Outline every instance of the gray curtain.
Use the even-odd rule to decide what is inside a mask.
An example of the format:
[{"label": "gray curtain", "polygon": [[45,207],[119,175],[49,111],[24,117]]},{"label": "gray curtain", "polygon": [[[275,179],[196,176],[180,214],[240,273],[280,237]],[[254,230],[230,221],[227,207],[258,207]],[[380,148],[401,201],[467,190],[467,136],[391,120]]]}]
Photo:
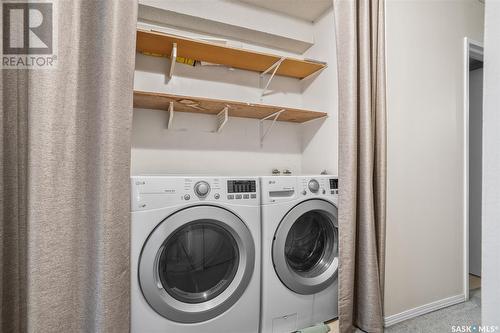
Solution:
[{"label": "gray curtain", "polygon": [[338,63],[339,97],[339,176],[340,192],[339,215],[340,235],[339,310],[340,331],[343,333],[352,332],[355,326],[367,332],[383,332],[383,300],[385,237],[386,177],[386,130],[384,0],[334,0],[336,28]]},{"label": "gray curtain", "polygon": [[127,332],[129,328],[129,172],[137,4],[135,0],[119,1],[72,0],[54,2],[57,8],[58,40],[57,69],[2,70],[0,74],[2,112],[0,118],[0,250],[0,332]]}]

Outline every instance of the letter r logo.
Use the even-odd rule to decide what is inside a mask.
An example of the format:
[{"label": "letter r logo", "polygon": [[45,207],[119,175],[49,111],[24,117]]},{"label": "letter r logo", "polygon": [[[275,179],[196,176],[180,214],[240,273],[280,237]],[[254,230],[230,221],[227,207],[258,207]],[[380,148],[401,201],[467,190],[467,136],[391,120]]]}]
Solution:
[{"label": "letter r logo", "polygon": [[51,54],[53,51],[53,13],[52,3],[25,3],[16,2],[12,3],[3,3],[3,54]]}]

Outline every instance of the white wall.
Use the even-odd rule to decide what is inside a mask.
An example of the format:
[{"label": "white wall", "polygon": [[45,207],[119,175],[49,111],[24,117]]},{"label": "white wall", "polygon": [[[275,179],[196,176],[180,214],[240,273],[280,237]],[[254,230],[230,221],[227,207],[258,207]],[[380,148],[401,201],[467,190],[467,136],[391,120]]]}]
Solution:
[{"label": "white wall", "polygon": [[151,0],[139,0],[140,4],[188,15],[223,23],[234,26],[241,27],[256,31],[260,31],[301,40],[312,40],[311,26],[308,22],[284,15],[280,15],[274,12],[239,2],[219,0],[204,0],[200,1],[186,0],[179,1]]},{"label": "white wall", "polygon": [[484,93],[483,116],[483,178],[482,243],[483,263],[482,270],[482,325],[500,325],[500,262],[499,258],[500,250],[500,225],[499,221],[500,213],[500,132],[499,128],[500,120],[500,114],[498,108],[500,104],[500,5],[500,1],[486,0],[485,21],[484,63]]},{"label": "white wall", "polygon": [[[265,140],[263,147],[260,147],[258,120],[231,118],[221,134],[210,133],[215,127],[215,117],[179,113],[175,113],[173,125],[174,130],[166,130],[167,112],[155,110],[134,110],[131,174],[154,173],[267,174],[274,168],[282,170],[286,168],[297,174],[303,171],[303,155],[306,159],[304,171],[318,173],[324,169],[336,173],[336,86],[326,90],[320,83],[329,84],[335,80],[335,58],[333,22],[333,12],[329,11],[317,24],[312,26],[316,43],[314,49],[304,55],[328,62],[330,66],[314,80],[300,81],[295,79],[276,76],[269,87],[273,92],[261,98],[258,73],[221,67],[193,67],[176,64],[174,76],[166,81],[165,72],[169,63],[168,59],[151,57],[137,54],[134,88],[140,90],[253,102],[311,109],[331,113],[331,117],[302,125],[283,122],[278,122]],[[158,26],[140,21],[139,26],[191,37],[212,37],[207,34],[203,34],[172,27]],[[289,52],[231,39],[230,45],[285,55],[297,55]],[[324,159],[316,136],[328,139],[330,156]],[[263,19],[256,16],[247,19]]]},{"label": "white wall", "polygon": [[309,22],[257,7],[237,1],[224,0],[139,0],[139,18],[162,23],[169,26],[180,27],[190,31],[207,32],[212,34],[230,37],[238,36],[238,39],[296,52],[305,52],[314,42],[313,25]]},{"label": "white wall", "polygon": [[327,57],[329,66],[317,77],[313,79],[306,80],[302,83],[303,95],[303,99],[302,103],[304,108],[322,110],[329,113],[329,117],[323,121],[312,121],[303,125],[302,156],[302,170],[304,174],[316,174],[320,172],[324,169],[331,174],[338,174],[338,149],[338,96],[337,67],[334,14],[331,7],[322,17],[318,19],[314,25],[315,45],[306,52],[304,56],[313,59]]},{"label": "white wall", "polygon": [[477,0],[438,1],[434,0],[388,0],[386,8],[388,119],[387,249],[385,303],[385,316],[389,317],[426,304],[459,295],[464,295],[463,197],[465,185],[463,181],[463,131],[464,123],[463,96],[463,38],[468,37],[478,41],[482,40],[483,22],[483,5]]}]

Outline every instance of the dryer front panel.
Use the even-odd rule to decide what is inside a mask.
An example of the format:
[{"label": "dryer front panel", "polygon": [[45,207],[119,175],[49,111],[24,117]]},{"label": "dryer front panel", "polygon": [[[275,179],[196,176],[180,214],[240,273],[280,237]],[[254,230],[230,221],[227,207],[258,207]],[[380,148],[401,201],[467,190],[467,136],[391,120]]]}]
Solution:
[{"label": "dryer front panel", "polygon": [[273,261],[276,273],[283,284],[293,291],[300,294],[312,294],[322,291],[332,284],[337,277],[338,263],[338,235],[337,208],[331,203],[317,198],[299,203],[288,212],[278,226],[273,241],[272,251]]},{"label": "dryer front panel", "polygon": [[139,281],[144,296],[152,308],[161,315],[173,321],[185,323],[202,322],[220,315],[238,301],[248,285],[254,270],[255,254],[254,243],[250,232],[245,224],[238,216],[223,208],[209,205],[201,205],[184,209],[170,216],[160,223],[151,234],[144,245],[139,262]]}]

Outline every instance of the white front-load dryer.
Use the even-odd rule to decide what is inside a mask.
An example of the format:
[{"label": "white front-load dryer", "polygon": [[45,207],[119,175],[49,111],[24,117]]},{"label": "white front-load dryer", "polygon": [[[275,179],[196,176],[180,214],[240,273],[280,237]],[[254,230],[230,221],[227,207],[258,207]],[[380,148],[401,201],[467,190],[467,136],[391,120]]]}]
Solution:
[{"label": "white front-load dryer", "polygon": [[259,330],[260,280],[260,199],[258,179],[249,177],[237,178],[217,177],[158,176],[135,176],[131,178],[132,200],[131,243],[131,333],[218,333],[222,332],[255,333]]},{"label": "white front-load dryer", "polygon": [[337,177],[323,175],[294,177],[288,176],[277,176],[261,177],[262,205],[262,290],[261,333],[280,333],[291,332],[338,317],[338,285],[337,281],[338,259],[338,242]]}]

